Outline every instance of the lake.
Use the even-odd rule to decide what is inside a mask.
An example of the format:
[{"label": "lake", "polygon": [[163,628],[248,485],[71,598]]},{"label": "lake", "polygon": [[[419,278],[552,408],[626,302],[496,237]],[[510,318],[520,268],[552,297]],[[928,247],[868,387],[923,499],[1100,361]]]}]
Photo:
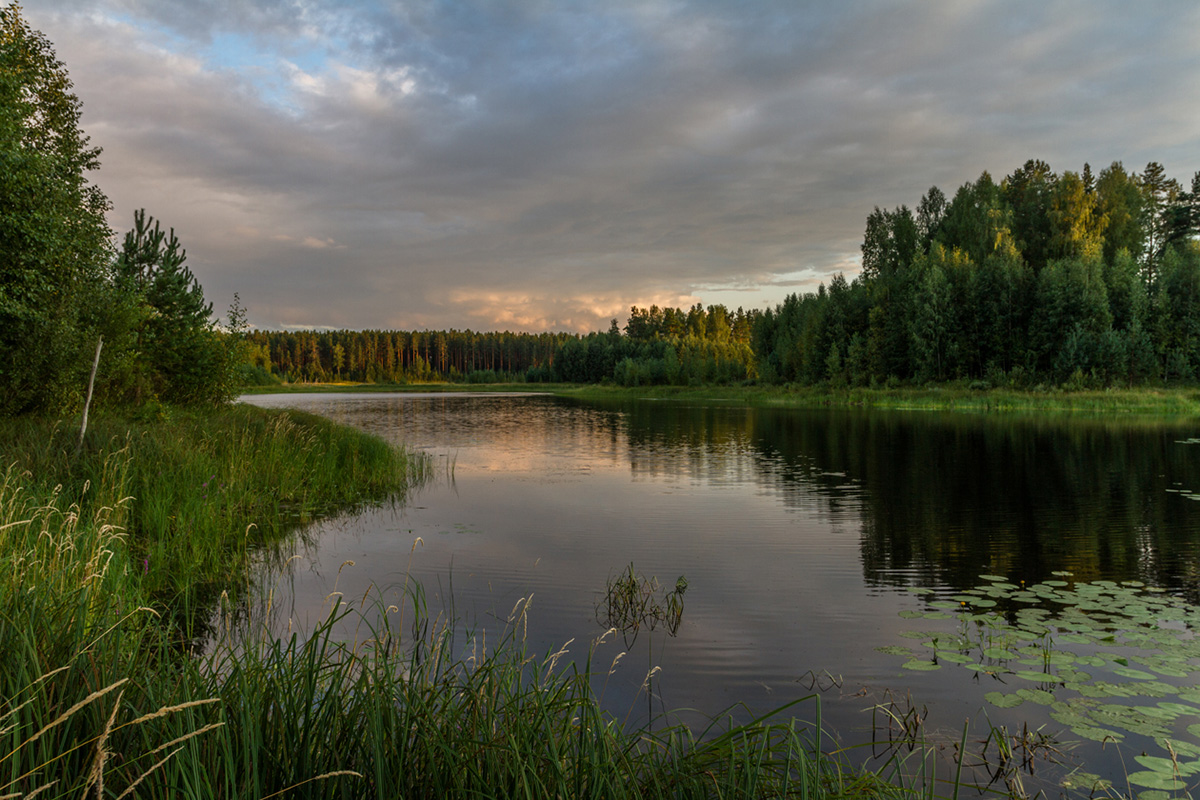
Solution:
[{"label": "lake", "polygon": [[[1200,697],[1188,699],[1197,653],[1187,652],[1166,666],[1133,669],[1121,630],[1139,625],[1113,612],[1100,620],[1110,633],[1091,638],[1054,615],[1084,604],[1076,590],[1110,592],[1092,615],[1136,604],[1120,592],[1193,604],[1200,598],[1200,423],[1125,417],[782,409],[660,401],[587,402],[538,394],[294,394],[245,397],[246,403],[311,411],[433,455],[439,476],[400,505],[371,508],[316,523],[299,535],[287,568],[266,567],[256,580],[271,597],[275,626],[301,629],[326,615],[331,591],[352,603],[374,590],[395,603],[409,575],[422,583],[432,605],[494,642],[517,602],[527,597],[529,649],[544,654],[565,644],[581,662],[603,629],[596,616],[608,581],[630,568],[671,588],[682,575],[688,584],[678,635],[642,630],[601,690],[606,707],[619,719],[643,720],[648,712],[640,687],[649,667],[662,667],[655,677],[653,706],[693,723],[731,708],[740,720],[817,692],[825,725],[846,745],[886,736],[880,705],[902,722],[922,716],[926,736],[956,743],[967,720],[972,740],[985,738],[990,723],[1018,730],[1024,722],[1074,742],[1069,757],[1109,779],[1137,769],[1130,755],[1155,748],[1160,733],[1200,744],[1187,725],[1200,722]],[[1071,713],[1115,714],[1084,680],[1115,686],[1119,670],[1154,677],[1121,702],[1161,720],[1162,729],[1125,729],[1124,767],[1114,748],[1059,722]],[[974,656],[966,639],[986,631],[982,653],[1003,625],[1030,639]],[[612,636],[595,651],[603,672],[627,644]],[[1162,623],[1190,648],[1191,620]],[[984,698],[996,692],[1026,703],[1006,709]],[[1026,611],[1054,623],[1032,631]],[[793,713],[811,719],[816,705],[806,700]],[[1062,641],[1074,656],[1045,655]]]}]

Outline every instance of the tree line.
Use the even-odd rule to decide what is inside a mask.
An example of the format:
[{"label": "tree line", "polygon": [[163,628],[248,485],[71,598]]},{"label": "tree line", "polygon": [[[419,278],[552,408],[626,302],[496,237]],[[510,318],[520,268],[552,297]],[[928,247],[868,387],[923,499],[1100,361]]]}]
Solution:
[{"label": "tree line", "polygon": [[597,382],[608,380],[628,385],[745,380],[753,371],[753,356],[749,346],[755,315],[739,309],[731,314],[724,306],[695,306],[688,310],[633,307],[623,333],[615,319],[607,332],[590,334],[447,331],[253,331],[246,334],[255,382],[278,380],[293,382],[354,381],[393,383],[436,381],[467,382]]},{"label": "tree line", "polygon": [[850,280],[840,273],[811,293],[792,295],[765,312],[697,305],[687,310],[634,307],[623,330],[614,319],[608,331],[589,334],[481,334],[468,331],[264,334],[271,370],[280,376],[313,380],[339,375],[356,380],[500,380],[603,382],[632,385],[758,382],[840,386],[921,384],[957,380],[980,386],[1066,385],[1074,388],[1195,382],[1200,369],[1200,172],[1186,189],[1156,161],[1137,174],[1116,161],[1095,175],[1089,165],[1057,175],[1045,161],[1031,160],[997,183],[986,171],[949,198],[936,186],[927,191],[915,208],[874,209],[865,222],[861,273]]},{"label": "tree line", "polygon": [[986,173],[960,187],[951,200],[933,186],[915,208],[875,209],[868,218],[862,248],[862,272],[849,282],[840,274],[811,294],[793,295],[759,319],[753,335],[759,377],[764,381],[856,385],[963,380],[989,385],[1065,384],[1078,387],[1195,381],[1200,372],[1200,173],[1195,174],[1187,191],[1155,161],[1140,174],[1128,172],[1118,161],[1094,175],[1090,166],[1056,175],[1044,161],[1031,160],[997,183]]}]

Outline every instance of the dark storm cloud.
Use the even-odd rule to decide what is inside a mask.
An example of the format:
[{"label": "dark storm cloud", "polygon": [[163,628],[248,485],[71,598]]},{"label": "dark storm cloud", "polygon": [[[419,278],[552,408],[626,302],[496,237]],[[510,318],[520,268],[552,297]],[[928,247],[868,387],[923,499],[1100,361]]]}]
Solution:
[{"label": "dark storm cloud", "polygon": [[84,126],[106,153],[97,180],[115,201],[118,228],[141,206],[178,228],[209,294],[221,306],[238,290],[257,324],[363,327],[598,328],[636,303],[761,305],[855,267],[865,218],[874,206],[914,205],[932,183],[949,193],[987,168],[999,178],[1029,158],[1043,158],[1059,171],[1123,160],[1132,170],[1158,159],[1181,181],[1200,167],[1200,12],[1190,4],[952,2],[942,3],[517,3],[151,2],[147,0],[63,0],[26,13],[57,45],[85,104]]}]

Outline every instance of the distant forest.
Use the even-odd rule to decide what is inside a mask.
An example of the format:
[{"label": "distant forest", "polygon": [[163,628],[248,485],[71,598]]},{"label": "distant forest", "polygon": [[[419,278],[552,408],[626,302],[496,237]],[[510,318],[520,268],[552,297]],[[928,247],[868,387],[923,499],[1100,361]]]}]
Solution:
[{"label": "distant forest", "polygon": [[998,183],[986,172],[948,198],[937,186],[929,189],[914,208],[874,209],[866,221],[860,274],[850,281],[838,274],[815,292],[790,296],[772,310],[730,311],[721,305],[687,309],[633,308],[623,330],[614,319],[609,331],[587,334],[363,331],[251,333],[258,375],[291,381],[524,381],[611,382],[626,385],[762,382],[844,386],[921,384],[957,380],[983,386],[1066,385],[1074,388],[1195,382],[1200,374],[1200,172],[1186,189],[1154,161],[1141,173],[1128,173],[1118,161],[1094,175],[1089,165],[1057,175],[1044,161],[1031,160]]}]

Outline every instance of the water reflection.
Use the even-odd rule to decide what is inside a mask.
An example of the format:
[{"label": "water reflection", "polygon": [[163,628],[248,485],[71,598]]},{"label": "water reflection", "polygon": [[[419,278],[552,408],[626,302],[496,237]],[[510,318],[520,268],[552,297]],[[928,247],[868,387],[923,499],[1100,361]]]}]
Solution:
[{"label": "water reflection", "polygon": [[862,569],[867,583],[974,586],[981,571],[1030,582],[1046,579],[1055,570],[1071,570],[1080,579],[1134,579],[1195,593],[1198,505],[1171,488],[1200,486],[1200,450],[1179,441],[1195,432],[1195,423],[1117,422],[1092,418],[871,413],[762,413],[751,415],[754,443],[767,458],[790,466],[785,474],[763,469],[764,477],[795,488],[801,499],[812,490],[835,498],[837,492],[810,478],[814,470],[844,474],[862,488]]},{"label": "water reflection", "polygon": [[1136,579],[1197,595],[1200,504],[1171,489],[1200,490],[1200,446],[1178,443],[1196,434],[1196,423],[1100,419],[1066,416],[994,416],[769,409],[659,402],[590,403],[535,396],[290,395],[252,398],[256,404],[298,406],[433,453],[454,476],[423,489],[404,508],[372,510],[316,526],[273,599],[291,625],[324,615],[325,599],[335,587],[348,598],[395,590],[411,577],[478,630],[505,618],[516,601],[533,594],[529,626],[536,652],[599,636],[594,607],[608,579],[631,564],[671,586],[681,573],[691,584],[679,637],[629,654],[630,671],[613,679],[606,691],[614,709],[633,708],[648,664],[663,667],[661,705],[715,714],[738,702],[763,711],[809,693],[814,674],[836,674],[825,699],[825,718],[849,739],[861,738],[872,697],[913,695],[953,732],[982,707],[980,681],[965,671],[911,674],[875,648],[906,643],[897,612],[922,606],[904,587],[920,585],[948,595],[974,585],[985,571],[1032,583],[1065,568],[1082,579]]}]

